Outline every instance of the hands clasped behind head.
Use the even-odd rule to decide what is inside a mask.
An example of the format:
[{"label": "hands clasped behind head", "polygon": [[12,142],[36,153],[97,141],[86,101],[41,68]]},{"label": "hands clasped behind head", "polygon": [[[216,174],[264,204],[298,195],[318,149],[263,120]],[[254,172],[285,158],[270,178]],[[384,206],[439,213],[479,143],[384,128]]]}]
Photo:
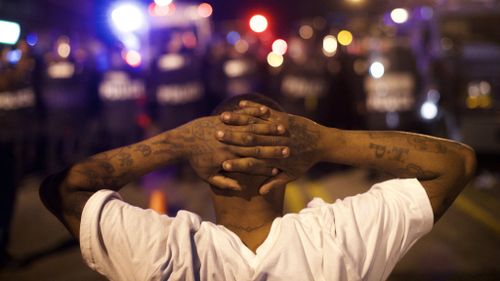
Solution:
[{"label": "hands clasped behind head", "polygon": [[[224,171],[247,173],[264,168],[272,167],[273,174],[260,188],[259,193],[265,194],[275,187],[283,186],[301,176],[313,165],[317,162],[318,157],[313,153],[319,139],[319,134],[316,128],[317,124],[307,119],[271,109],[263,105],[250,101],[242,100],[239,105],[241,109],[230,112],[225,112],[220,115],[221,120],[227,125],[233,126],[231,131],[224,131],[216,133],[218,140],[228,145],[240,147],[242,151],[246,150],[246,154],[238,155],[242,158],[228,159],[223,162]],[[242,131],[236,127],[244,125],[247,131]]]},{"label": "hands clasped behind head", "polygon": [[268,107],[262,105],[254,106],[245,106],[245,102],[240,103],[241,108],[230,112],[224,112],[218,117],[227,127],[216,131],[216,138],[222,143],[226,144],[226,149],[237,157],[227,159],[222,163],[221,168],[227,172],[235,172],[256,175],[262,175],[270,177],[275,176],[280,172],[273,161],[286,158],[290,155],[290,150],[289,145],[290,139],[286,132],[286,122],[280,122],[282,119],[271,118],[272,112]]}]

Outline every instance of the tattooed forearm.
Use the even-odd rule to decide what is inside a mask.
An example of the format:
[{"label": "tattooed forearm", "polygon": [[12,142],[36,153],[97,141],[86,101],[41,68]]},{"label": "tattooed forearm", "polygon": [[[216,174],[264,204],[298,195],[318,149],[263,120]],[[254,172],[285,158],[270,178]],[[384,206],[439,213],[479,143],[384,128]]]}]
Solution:
[{"label": "tattooed forearm", "polygon": [[393,174],[396,176],[405,176],[418,178],[420,180],[430,180],[434,179],[438,176],[437,174],[430,171],[427,171],[418,165],[413,163],[411,163],[407,165],[406,166],[396,170]]},{"label": "tattooed forearm", "polygon": [[155,156],[161,157],[162,159],[166,157],[170,157],[175,154],[179,155],[189,153],[189,149],[187,148],[187,144],[191,143],[194,139],[193,137],[186,137],[186,134],[181,134],[184,136],[180,138],[180,134],[176,136],[175,142],[171,137],[166,136],[156,141],[151,142],[151,154]]},{"label": "tattooed forearm", "polygon": [[381,131],[379,132],[368,132],[369,138],[375,140],[380,140],[384,139],[391,140],[397,139],[404,140],[414,149],[419,151],[443,154],[448,152],[446,145],[442,143],[443,142],[432,137],[419,135],[417,134],[402,132],[387,132]]},{"label": "tattooed forearm", "polygon": [[[137,177],[154,168],[156,163],[160,163],[165,159],[170,159],[173,153],[169,145],[165,144],[168,138],[162,139],[160,136],[153,141],[159,145],[155,145],[152,140],[146,141],[136,144],[105,152],[95,155],[80,163],[73,166],[73,170],[75,176],[71,178],[73,183],[80,189],[87,190],[97,190],[103,188],[118,189]],[[163,153],[162,157],[155,156],[160,152]]]},{"label": "tattooed forearm", "polygon": [[[465,145],[446,139],[406,132],[374,131],[341,131],[348,141],[337,152],[332,148],[328,159],[332,162],[351,165],[358,167],[375,169],[391,175],[397,178],[416,178],[424,189],[429,197],[434,214],[435,221],[441,216],[468,182],[473,177],[476,163],[474,151]],[[336,131],[328,129],[326,136],[335,136]]]},{"label": "tattooed forearm", "polygon": [[392,146],[394,147],[388,149],[387,146],[382,145],[373,143],[369,143],[369,148],[374,150],[375,156],[378,159],[387,158],[385,159],[401,162],[405,162],[406,157],[409,153],[409,149],[404,148],[396,146]]},{"label": "tattooed forearm", "polygon": [[127,167],[132,166],[134,162],[132,158],[130,153],[121,152],[123,153],[118,154],[117,159],[119,160],[121,168],[122,167]]},{"label": "tattooed forearm", "polygon": [[448,151],[446,146],[440,142],[432,139],[418,136],[408,136],[407,140],[410,145],[419,151],[437,153],[444,154]]},{"label": "tattooed forearm", "polygon": [[135,147],[134,151],[138,151],[139,152],[145,157],[146,157],[150,156],[152,151],[150,146],[145,144],[139,144]]},{"label": "tattooed forearm", "polygon": [[374,150],[375,154],[375,157],[379,159],[383,157],[385,155],[386,147],[384,146],[372,143],[371,142],[369,148]]}]

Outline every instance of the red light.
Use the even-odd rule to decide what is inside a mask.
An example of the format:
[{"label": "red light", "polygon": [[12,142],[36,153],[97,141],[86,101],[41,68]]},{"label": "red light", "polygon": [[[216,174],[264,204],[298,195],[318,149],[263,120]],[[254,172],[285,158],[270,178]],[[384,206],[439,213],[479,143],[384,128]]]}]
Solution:
[{"label": "red light", "polygon": [[187,32],[183,33],[181,38],[183,43],[186,47],[191,49],[196,47],[197,43],[197,39],[193,32]]},{"label": "red light", "polygon": [[155,12],[155,9],[157,5],[155,3],[151,3],[148,7],[148,11],[151,16],[157,16]]},{"label": "red light", "polygon": [[136,122],[141,128],[145,128],[149,127],[152,123],[152,121],[150,117],[146,114],[144,113],[142,113],[136,117]]},{"label": "red light", "polygon": [[142,60],[142,58],[139,52],[132,50],[130,51],[128,51],[125,56],[125,60],[127,64],[133,67],[137,67],[141,64]]},{"label": "red light", "polygon": [[252,16],[249,23],[250,27],[254,32],[259,33],[264,32],[268,27],[268,20],[262,15],[259,14]]},{"label": "red light", "polygon": [[198,13],[200,17],[207,18],[211,16],[213,12],[213,9],[211,5],[207,3],[203,3],[198,6]]},{"label": "red light", "polygon": [[273,52],[280,55],[284,55],[287,51],[288,46],[286,41],[282,39],[278,39],[273,42],[272,47]]}]

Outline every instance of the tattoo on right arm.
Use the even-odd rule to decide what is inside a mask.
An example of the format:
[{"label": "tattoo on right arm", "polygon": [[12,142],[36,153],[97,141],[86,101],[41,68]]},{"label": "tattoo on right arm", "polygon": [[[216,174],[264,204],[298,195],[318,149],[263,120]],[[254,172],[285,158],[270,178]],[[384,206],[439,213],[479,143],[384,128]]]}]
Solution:
[{"label": "tattoo on right arm", "polygon": [[447,152],[447,147],[438,141],[429,138],[418,136],[408,136],[407,139],[408,142],[411,146],[420,151],[427,152],[442,154],[448,153]]},{"label": "tattoo on right arm", "polygon": [[413,163],[411,163],[395,171],[394,174],[395,176],[400,175],[412,177],[414,177],[420,180],[431,180],[436,178],[437,176],[436,174],[430,171],[427,171],[418,165]]},{"label": "tattoo on right arm", "polygon": [[409,153],[409,149],[396,146],[391,147],[393,148],[388,149],[387,146],[382,145],[373,143],[370,143],[369,148],[374,150],[375,156],[378,159],[382,159],[384,158],[390,160],[397,161],[403,163],[405,162],[405,158],[408,154]]}]

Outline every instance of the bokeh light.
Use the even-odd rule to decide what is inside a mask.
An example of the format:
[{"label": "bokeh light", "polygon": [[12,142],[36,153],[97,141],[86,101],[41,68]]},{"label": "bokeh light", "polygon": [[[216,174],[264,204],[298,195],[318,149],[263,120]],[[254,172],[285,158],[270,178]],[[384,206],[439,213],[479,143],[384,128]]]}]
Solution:
[{"label": "bokeh light", "polygon": [[251,17],[249,24],[251,29],[252,30],[257,33],[260,33],[265,31],[268,27],[268,20],[262,15],[258,14]]},{"label": "bokeh light", "polygon": [[26,42],[28,45],[33,47],[34,46],[38,43],[38,35],[34,33],[31,33],[26,36]]},{"label": "bokeh light", "polygon": [[127,64],[133,67],[139,67],[142,61],[142,57],[139,52],[134,50],[129,50],[131,51],[127,51],[125,56],[125,60]]},{"label": "bokeh light", "polygon": [[229,44],[234,45],[241,39],[241,35],[236,31],[230,31],[226,36],[226,40]]},{"label": "bokeh light", "polygon": [[14,22],[0,20],[0,43],[8,44],[11,45],[15,44],[18,40],[21,32],[21,28],[19,24]]},{"label": "bokeh light", "polygon": [[16,64],[20,61],[22,57],[22,53],[21,50],[17,49],[13,50],[10,50],[7,54],[7,61],[11,64]]},{"label": "bokeh light", "polygon": [[145,21],[144,16],[139,6],[129,3],[126,4],[122,4],[115,7],[112,11],[111,16],[112,22],[116,30],[120,32],[131,32],[136,31],[140,29],[145,25]]},{"label": "bokeh light", "polygon": [[159,6],[164,7],[162,6],[167,6],[172,3],[172,0],[154,0],[154,3]]},{"label": "bokeh light", "polygon": [[427,101],[423,103],[421,107],[420,112],[421,117],[427,120],[431,120],[437,117],[438,112],[438,108],[436,104],[435,103],[430,101]]},{"label": "bokeh light", "polygon": [[382,77],[383,76],[385,72],[385,68],[383,64],[380,62],[376,61],[372,63],[369,69],[369,72],[372,77],[377,79]]},{"label": "bokeh light", "polygon": [[197,39],[196,35],[192,32],[184,32],[181,37],[182,42],[185,47],[189,49],[192,49],[196,47],[197,45]]},{"label": "bokeh light", "polygon": [[63,36],[59,38],[57,42],[57,48],[56,50],[58,55],[62,58],[68,58],[71,52],[71,47],[69,43],[69,39],[67,37]]},{"label": "bokeh light", "polygon": [[287,51],[288,47],[288,45],[286,41],[282,39],[278,39],[274,41],[272,45],[272,51],[275,53],[283,56]]},{"label": "bokeh light", "polygon": [[309,25],[302,25],[299,29],[299,35],[301,38],[306,40],[312,38],[313,34],[314,36],[314,31],[312,27]]},{"label": "bokeh light", "polygon": [[477,108],[481,109],[491,108],[493,105],[493,99],[491,93],[491,84],[487,81],[473,81],[469,82],[467,91],[468,95],[466,99],[466,104],[467,108],[471,109],[475,109]]},{"label": "bokeh light", "polygon": [[408,20],[409,16],[409,14],[407,10],[403,8],[397,8],[392,10],[390,15],[392,20],[396,23],[400,24],[404,23]]},{"label": "bokeh light", "polygon": [[336,38],[332,35],[328,35],[324,37],[323,42],[323,50],[325,55],[328,56],[333,56],[336,52],[338,47],[338,43]]},{"label": "bokeh light", "polygon": [[338,34],[337,36],[338,42],[340,45],[347,46],[351,44],[353,40],[353,36],[351,32],[347,30],[341,30]]},{"label": "bokeh light", "polygon": [[249,72],[250,68],[250,64],[246,60],[238,59],[232,59],[234,60],[229,60],[225,62],[223,66],[224,72],[228,77],[233,78],[242,76]]},{"label": "bokeh light", "polygon": [[154,17],[158,17],[172,15],[175,11],[176,7],[174,3],[170,3],[169,5],[164,6],[160,6],[154,3],[151,3],[149,6],[148,11],[149,9],[149,14]]},{"label": "bokeh light", "polygon": [[198,7],[198,15],[203,18],[207,18],[211,16],[213,12],[213,9],[211,5],[207,3],[201,3]]},{"label": "bokeh light", "polygon": [[346,1],[349,5],[356,6],[361,5],[365,3],[365,0],[346,0]]},{"label": "bokeh light", "polygon": [[267,61],[270,66],[275,68],[279,67],[283,64],[284,60],[283,56],[279,54],[272,52],[270,52],[267,57]]},{"label": "bokeh light", "polygon": [[432,7],[426,6],[420,8],[420,14],[423,19],[428,20],[432,19],[433,15],[434,15],[434,11],[433,11]]},{"label": "bokeh light", "polygon": [[239,39],[234,46],[235,49],[238,53],[243,54],[247,52],[249,48],[249,45],[247,41],[242,39]]}]

